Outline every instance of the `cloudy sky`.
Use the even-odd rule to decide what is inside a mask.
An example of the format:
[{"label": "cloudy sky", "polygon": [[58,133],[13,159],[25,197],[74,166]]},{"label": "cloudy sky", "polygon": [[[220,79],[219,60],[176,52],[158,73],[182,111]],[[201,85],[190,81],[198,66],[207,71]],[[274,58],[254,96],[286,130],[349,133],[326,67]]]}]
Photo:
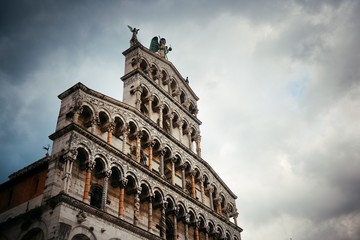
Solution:
[{"label": "cloudy sky", "polygon": [[190,85],[199,97],[203,158],[209,162],[238,197],[239,224],[244,230],[242,236],[244,240],[274,239],[279,240],[320,240],[356,240],[360,237],[360,2],[356,0],[331,1],[293,0],[218,1],[214,0],[183,1],[49,1],[0,1],[0,122],[1,182],[5,181],[8,175],[44,156],[43,146],[52,143],[47,137],[54,132],[60,103],[56,96],[78,82],[116,99],[122,100],[122,82],[119,78],[124,74],[124,59],[122,52],[128,48],[131,35],[127,25],[140,28],[138,37],[143,46],[149,46],[152,36],[161,35],[174,48],[168,57],[184,77],[189,76]]}]

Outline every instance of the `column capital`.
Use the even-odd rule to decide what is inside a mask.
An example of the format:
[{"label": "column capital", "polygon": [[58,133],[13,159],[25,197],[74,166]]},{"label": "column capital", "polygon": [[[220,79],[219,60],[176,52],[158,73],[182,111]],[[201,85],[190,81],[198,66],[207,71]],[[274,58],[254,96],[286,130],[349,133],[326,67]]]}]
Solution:
[{"label": "column capital", "polygon": [[112,171],[113,170],[109,169],[105,171],[104,172],[104,177],[105,179],[109,179],[112,173]]},{"label": "column capital", "polygon": [[214,191],[214,187],[212,186],[210,186],[206,188],[206,191],[210,192],[208,193],[213,193]]},{"label": "column capital", "polygon": [[168,204],[169,203],[165,200],[163,200],[161,204],[162,211],[163,210],[165,210],[167,208]]},{"label": "column capital", "polygon": [[93,160],[91,160],[87,162],[86,167],[87,170],[92,171],[94,169],[96,162]]},{"label": "column capital", "polygon": [[63,155],[63,159],[69,161],[75,161],[77,154],[77,150],[76,148],[72,148]]},{"label": "column capital", "polygon": [[137,133],[136,131],[136,137],[139,139],[141,139],[143,135],[142,131],[138,131]]},{"label": "column capital", "polygon": [[139,194],[140,196],[142,189],[142,187],[140,186],[136,188],[137,194]]},{"label": "column capital", "polygon": [[112,123],[108,124],[107,129],[108,132],[113,132],[115,128],[116,124],[114,122],[110,122]]},{"label": "column capital", "polygon": [[128,179],[124,178],[123,178],[119,180],[120,187],[124,188],[127,184],[128,183]]}]

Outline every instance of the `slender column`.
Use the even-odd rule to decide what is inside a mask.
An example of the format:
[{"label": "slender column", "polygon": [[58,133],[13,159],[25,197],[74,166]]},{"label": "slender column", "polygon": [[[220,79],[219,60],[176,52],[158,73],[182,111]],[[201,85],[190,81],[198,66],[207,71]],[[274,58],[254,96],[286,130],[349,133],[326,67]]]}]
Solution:
[{"label": "slender column", "polygon": [[136,104],[136,109],[140,111],[141,103],[141,95],[142,91],[141,86],[138,86],[135,91],[136,99],[135,106]]},{"label": "slender column", "polygon": [[210,227],[205,227],[204,233],[205,237],[205,240],[208,240],[209,228]]},{"label": "slender column", "polygon": [[197,221],[195,224],[195,240],[199,240],[199,224]]},{"label": "slender column", "polygon": [[181,141],[181,139],[183,135],[182,127],[184,123],[184,122],[185,121],[181,120],[179,122],[179,136]]},{"label": "slender column", "polygon": [[186,214],[185,219],[185,240],[189,240],[189,226],[188,226],[190,221],[189,216],[189,214]]},{"label": "slender column", "polygon": [[153,153],[153,148],[155,144],[155,143],[156,142],[152,141],[149,146],[149,165],[148,167],[150,171],[152,171],[152,167]]},{"label": "slender column", "polygon": [[105,172],[104,183],[102,197],[101,208],[104,209],[106,205],[107,199],[108,186],[108,182],[112,172],[111,170],[108,170]]},{"label": "slender column", "polygon": [[185,170],[186,166],[184,165],[181,166],[182,178],[182,187],[185,192],[186,189],[186,179]]},{"label": "slender column", "polygon": [[115,126],[112,122],[108,128],[107,134],[108,132],[107,139],[107,143],[110,144],[111,144],[111,141],[114,128],[115,130]]},{"label": "slender column", "polygon": [[238,213],[236,212],[233,216],[235,225],[238,226],[237,217],[238,219]]},{"label": "slender column", "polygon": [[174,228],[173,232],[174,238],[175,239],[179,238],[178,237],[177,221],[177,214],[178,214],[176,210],[175,211],[173,216]]},{"label": "slender column", "polygon": [[127,184],[128,180],[125,178],[124,178],[120,180],[120,186],[119,203],[119,209],[118,213],[119,217],[123,215],[124,207],[124,195],[125,195],[124,193],[125,187]]},{"label": "slender column", "polygon": [[175,170],[176,158],[172,158],[171,161],[171,181],[172,185],[175,185]]},{"label": "slender column", "polygon": [[164,105],[160,105],[159,110],[159,116],[158,123],[161,128],[163,128],[163,111]]},{"label": "slender column", "polygon": [[172,112],[169,117],[169,128],[170,128],[169,132],[172,136],[173,130],[173,125],[172,121],[174,116]]},{"label": "slender column", "polygon": [[151,232],[152,232],[152,222],[153,212],[152,214],[153,209],[152,205],[153,197],[151,196],[150,195],[149,199],[148,218],[148,231]]},{"label": "slender column", "polygon": [[189,147],[190,150],[193,151],[192,140],[192,136],[191,138],[192,132],[191,128],[188,132]]},{"label": "slender column", "polygon": [[208,188],[210,200],[210,207],[213,211],[214,210],[213,199],[213,194],[214,188],[211,186]]},{"label": "slender column", "polygon": [[152,107],[152,103],[154,99],[154,96],[150,96],[148,100],[148,102],[149,110],[148,110],[150,118],[152,117],[152,112],[153,114]]},{"label": "slender column", "polygon": [[195,181],[195,171],[192,171],[191,174],[191,196],[194,198],[196,198]]},{"label": "slender column", "polygon": [[160,237],[164,239],[166,239],[166,213],[167,203],[168,205],[167,201],[163,200],[163,202],[161,208],[161,222],[160,227],[161,225],[160,233]]},{"label": "slender column", "polygon": [[218,214],[222,215],[221,199],[220,195],[217,200],[217,210]]},{"label": "slender column", "polygon": [[66,194],[67,193],[70,185],[73,162],[76,160],[77,150],[75,149],[71,149],[73,150],[69,150],[65,155],[64,153],[65,165],[65,169],[64,174],[62,178],[63,182],[63,190]]},{"label": "slender column", "polygon": [[201,136],[199,135],[197,135],[195,139],[196,145],[196,151],[197,155],[201,158],[201,146],[200,148]]},{"label": "slender column", "polygon": [[160,175],[163,179],[164,177],[164,156],[166,152],[166,150],[164,149],[162,149],[160,155]]},{"label": "slender column", "polygon": [[202,177],[200,180],[201,194],[201,202],[204,203],[205,201],[204,185],[204,180]]},{"label": "slender column", "polygon": [[139,187],[136,190],[135,194],[134,203],[134,225],[137,225],[139,221],[140,215],[140,199],[141,189],[143,188]]},{"label": "slender column", "polygon": [[92,133],[94,133],[97,125],[98,125],[98,121],[99,122],[97,117],[94,117],[91,121],[91,127],[90,128]]},{"label": "slender column", "polygon": [[140,130],[138,133],[137,131],[136,138],[136,161],[140,163],[140,157],[141,145],[141,141],[142,133]]},{"label": "slender column", "polygon": [[83,201],[89,203],[89,196],[91,181],[92,170],[94,169],[95,165],[95,161],[89,161],[86,170],[86,175],[84,191],[83,197]]},{"label": "slender column", "polygon": [[127,154],[128,152],[129,154],[128,145],[127,147],[128,138],[129,130],[128,126],[124,126],[126,127],[123,130],[123,144],[122,149],[123,153]]}]

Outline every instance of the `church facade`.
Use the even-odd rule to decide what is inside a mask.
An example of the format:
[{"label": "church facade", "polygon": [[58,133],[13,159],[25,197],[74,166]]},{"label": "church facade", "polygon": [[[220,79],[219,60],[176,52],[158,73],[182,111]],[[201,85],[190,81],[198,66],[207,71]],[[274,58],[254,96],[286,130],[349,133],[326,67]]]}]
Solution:
[{"label": "church facade", "polygon": [[134,30],[130,48],[123,52],[125,59],[125,72],[123,78],[123,101],[114,99],[78,83],[58,96],[61,101],[61,105],[55,132],[49,137],[53,142],[51,154],[11,175],[8,181],[0,185],[0,240],[22,239],[67,239],[71,240],[106,239],[154,239],[213,240],[217,239],[240,240],[241,229],[237,223],[236,195],[231,191],[214,170],[201,156],[201,141],[200,128],[201,122],[197,117],[198,110],[197,103],[199,99],[172,63],[166,59],[166,51],[160,54],[145,47],[138,41]]}]

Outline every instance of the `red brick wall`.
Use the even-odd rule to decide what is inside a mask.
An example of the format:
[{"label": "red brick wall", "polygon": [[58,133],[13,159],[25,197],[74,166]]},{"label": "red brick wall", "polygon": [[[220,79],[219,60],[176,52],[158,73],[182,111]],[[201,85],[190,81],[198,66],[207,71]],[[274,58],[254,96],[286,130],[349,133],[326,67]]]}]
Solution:
[{"label": "red brick wall", "polygon": [[0,213],[5,211],[30,200],[42,194],[44,190],[45,183],[47,172],[47,164],[42,166],[37,169],[23,175],[15,179],[11,179],[0,186]]}]

